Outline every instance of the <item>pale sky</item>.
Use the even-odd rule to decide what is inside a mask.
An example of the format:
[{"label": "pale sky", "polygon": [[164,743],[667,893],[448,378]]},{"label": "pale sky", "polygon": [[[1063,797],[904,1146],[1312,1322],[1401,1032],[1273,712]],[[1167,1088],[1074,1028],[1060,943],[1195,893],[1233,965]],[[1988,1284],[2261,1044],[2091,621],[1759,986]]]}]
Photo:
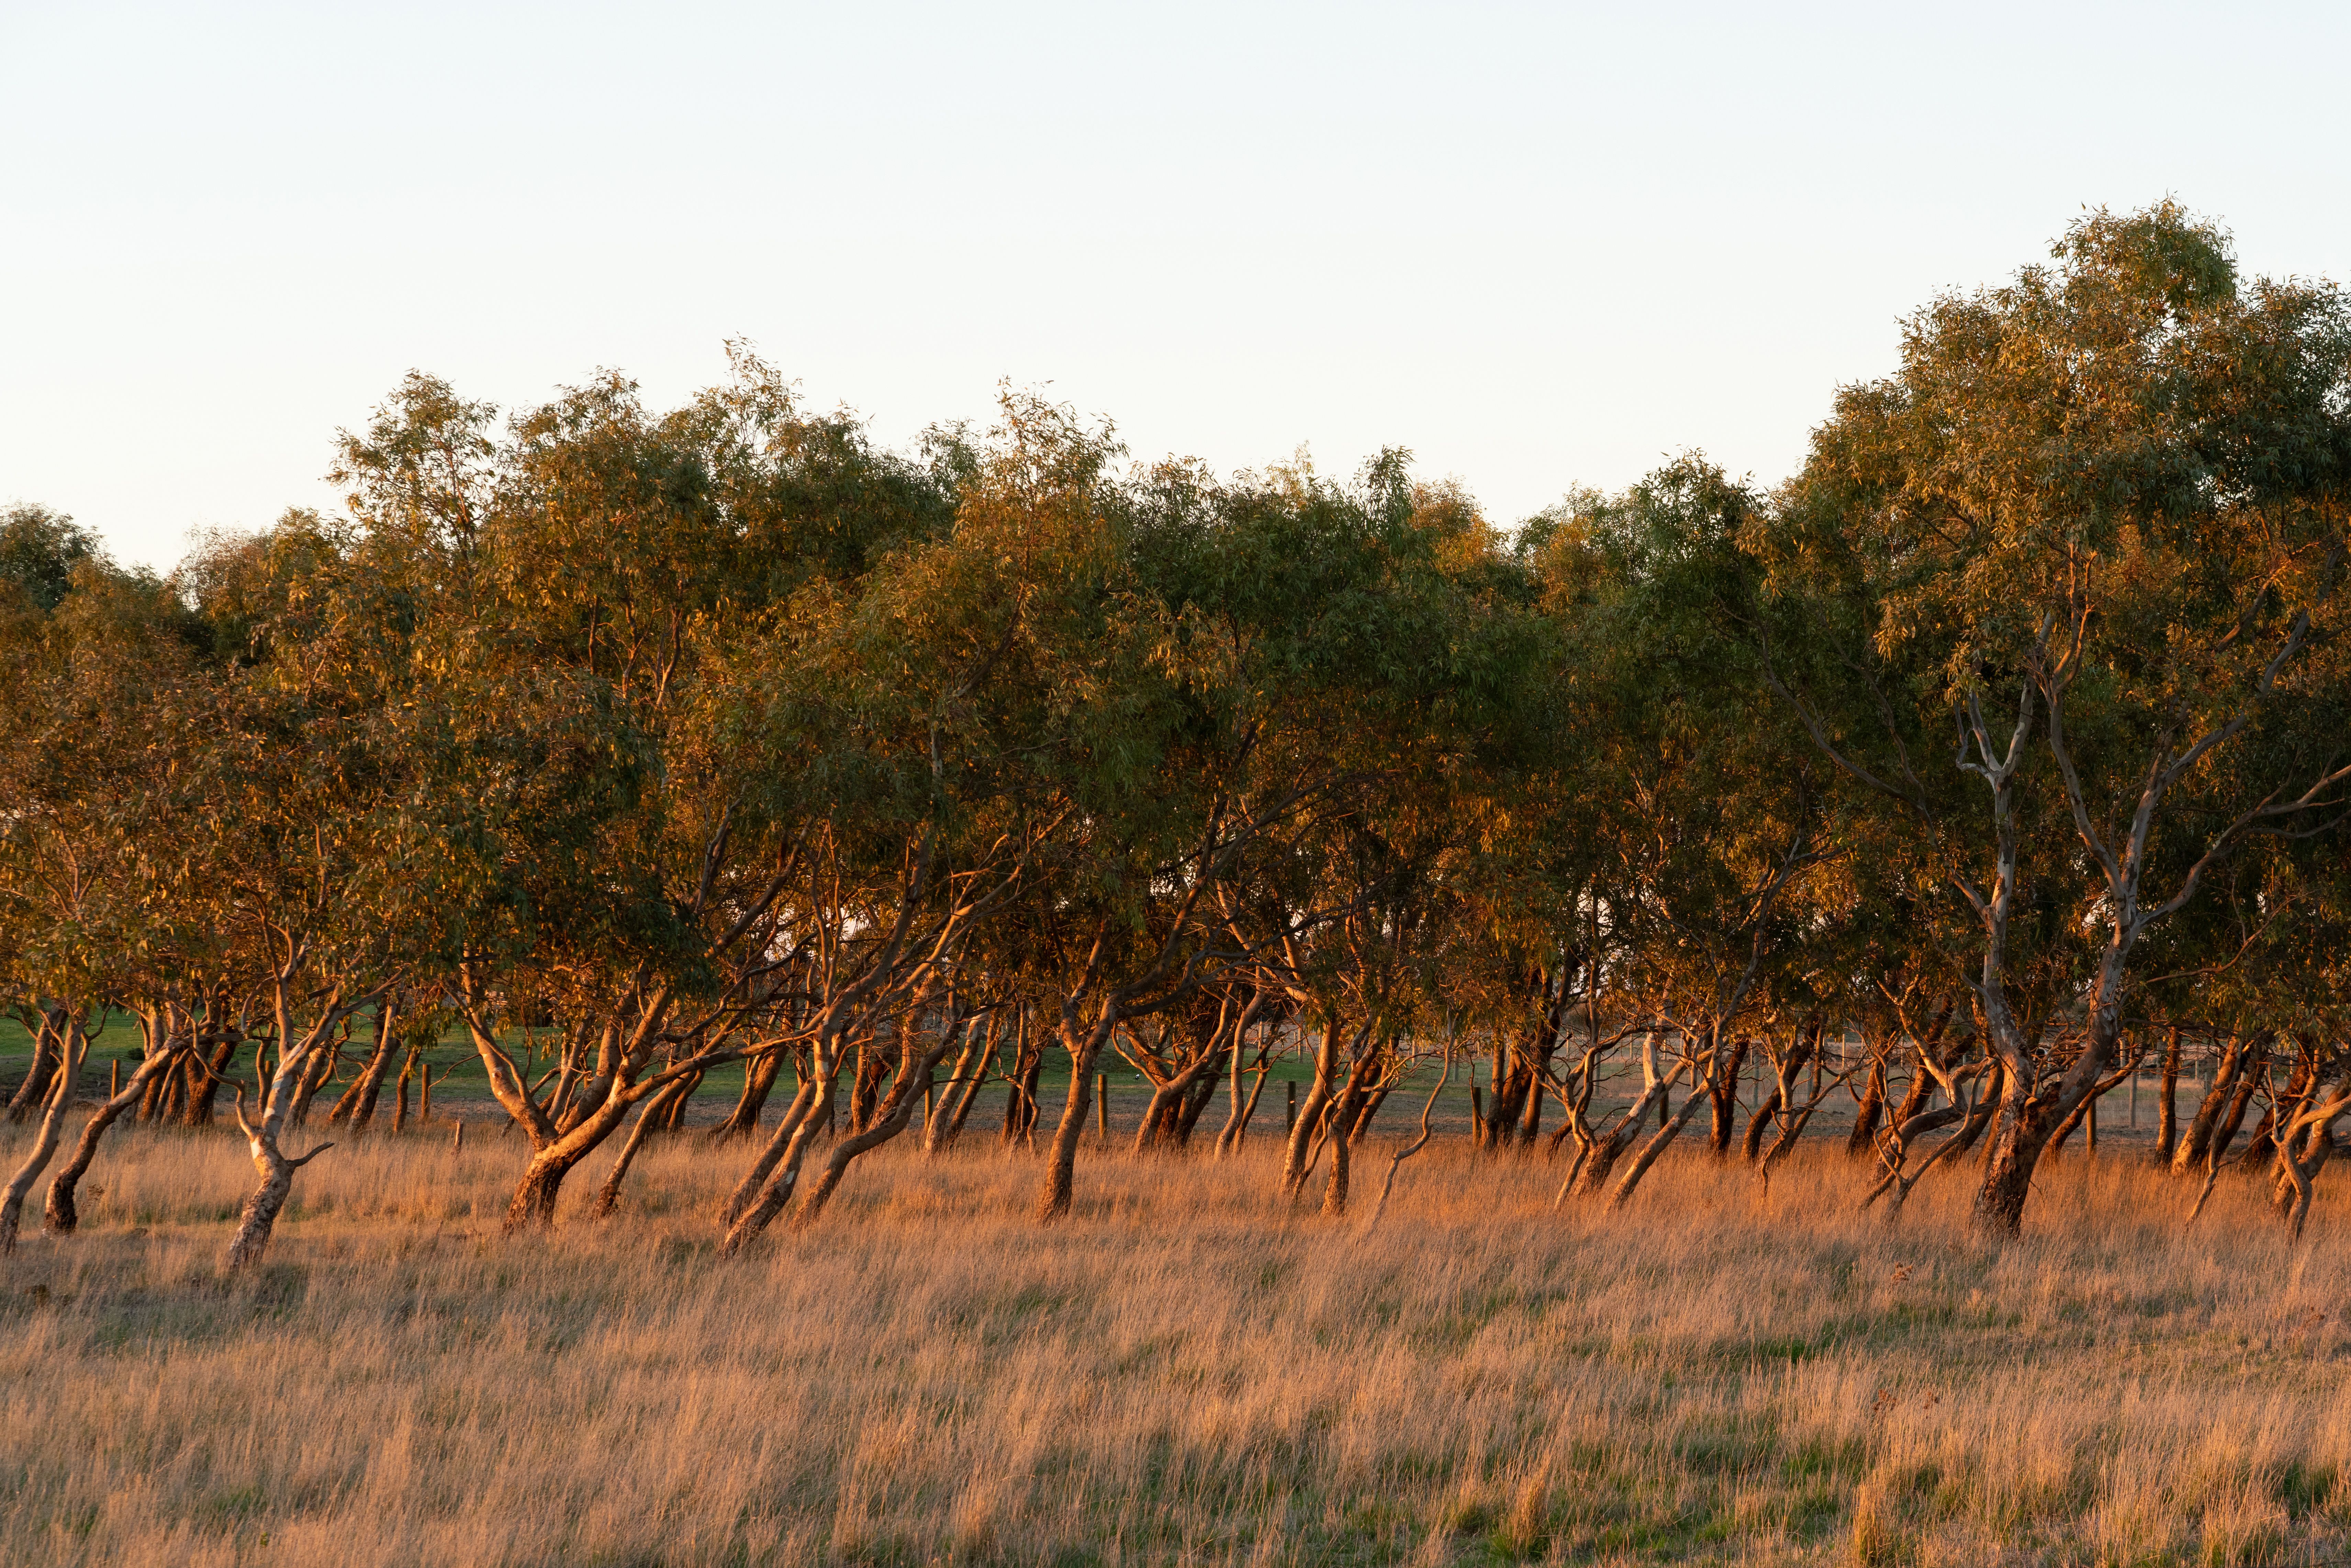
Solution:
[{"label": "pale sky", "polygon": [[200,526],[260,527],[288,505],[330,506],[329,448],[414,366],[512,410],[611,365],[665,406],[724,375],[723,340],[747,337],[819,406],[851,405],[893,444],[938,418],[986,418],[1003,378],[1113,418],[1138,459],[1184,454],[1231,470],[1311,448],[1319,468],[1343,474],[1384,444],[1411,447],[1425,475],[1458,476],[1507,524],[1582,484],[1618,487],[1685,447],[1770,483],[1791,472],[1836,386],[1892,367],[1899,318],[1942,288],[1992,282],[2034,258],[2085,205],[2138,206],[2170,193],[2231,227],[2249,270],[2351,277],[2349,12],[2340,6],[1181,5],[74,5],[0,0],[0,497],[72,512],[126,559],[168,567]]}]

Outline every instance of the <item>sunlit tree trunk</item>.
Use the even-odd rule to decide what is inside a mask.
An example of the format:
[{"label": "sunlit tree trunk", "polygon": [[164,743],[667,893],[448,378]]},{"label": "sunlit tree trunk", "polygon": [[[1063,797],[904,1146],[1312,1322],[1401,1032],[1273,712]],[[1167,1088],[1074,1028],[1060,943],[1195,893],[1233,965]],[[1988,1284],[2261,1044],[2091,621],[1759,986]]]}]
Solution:
[{"label": "sunlit tree trunk", "polygon": [[0,1197],[0,1255],[13,1250],[26,1197],[56,1151],[88,1047],[81,1019],[68,1012],[56,1027],[55,1066],[47,1080],[49,1086],[43,1116],[35,1139]]}]

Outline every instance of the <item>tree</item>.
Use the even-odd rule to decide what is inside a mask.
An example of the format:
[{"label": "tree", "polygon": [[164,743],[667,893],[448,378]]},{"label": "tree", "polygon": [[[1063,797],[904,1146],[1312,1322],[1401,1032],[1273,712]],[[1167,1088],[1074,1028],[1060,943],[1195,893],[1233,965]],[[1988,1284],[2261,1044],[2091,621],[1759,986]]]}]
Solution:
[{"label": "tree", "polygon": [[[2239,279],[2224,235],[2168,203],[2137,214],[2089,214],[2054,247],[2055,267],[2025,268],[2009,286],[1940,299],[1909,321],[1896,376],[1846,391],[1760,545],[1814,624],[1843,633],[1832,656],[1800,657],[1784,635],[1772,643],[1776,682],[1844,773],[1902,803],[1938,859],[1938,884],[1974,917],[1980,959],[1969,979],[2005,1082],[1977,1212],[1994,1231],[2015,1231],[2042,1149],[2116,1062],[2137,949],[2253,831],[2316,820],[2344,772],[2322,752],[2254,745],[2274,710],[2327,699],[2304,675],[2340,610],[2351,319],[2331,286]],[[2009,991],[2011,927],[2034,889],[2104,934],[2087,974],[2085,1036],[2065,1065],[2022,1025]]]}]

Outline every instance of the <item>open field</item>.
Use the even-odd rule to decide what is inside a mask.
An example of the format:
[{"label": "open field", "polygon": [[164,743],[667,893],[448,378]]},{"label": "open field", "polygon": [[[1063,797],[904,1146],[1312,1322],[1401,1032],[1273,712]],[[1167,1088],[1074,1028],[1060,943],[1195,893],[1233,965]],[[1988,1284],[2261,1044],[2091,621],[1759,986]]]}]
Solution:
[{"label": "open field", "polygon": [[2024,1240],[1998,1248],[1966,1231],[1959,1183],[1924,1186],[1896,1229],[1850,1212],[1856,1174],[1823,1150],[1760,1184],[1687,1160],[1662,1167],[1628,1212],[1550,1211],[1553,1167],[1441,1147],[1409,1166],[1377,1231],[1292,1212],[1276,1195],[1270,1139],[1237,1165],[1088,1156],[1073,1218],[1046,1228],[1027,1218],[1035,1167],[983,1140],[948,1161],[886,1150],[863,1162],[822,1224],[722,1263],[707,1211],[734,1165],[658,1145],[641,1159],[622,1216],[507,1240],[496,1228],[520,1151],[511,1140],[374,1137],[308,1166],[265,1266],[230,1281],[214,1265],[248,1173],[236,1139],[127,1129],[92,1172],[79,1235],[31,1235],[5,1265],[0,1529],[10,1563],[339,1563],[1862,1562],[1928,1564],[2335,1562],[2351,1538],[2349,1203],[2324,1191],[2308,1245],[2291,1248],[2248,1188],[2227,1183],[2193,1232],[2179,1228],[2187,1197],[2127,1158],[2072,1159],[2045,1173]]}]

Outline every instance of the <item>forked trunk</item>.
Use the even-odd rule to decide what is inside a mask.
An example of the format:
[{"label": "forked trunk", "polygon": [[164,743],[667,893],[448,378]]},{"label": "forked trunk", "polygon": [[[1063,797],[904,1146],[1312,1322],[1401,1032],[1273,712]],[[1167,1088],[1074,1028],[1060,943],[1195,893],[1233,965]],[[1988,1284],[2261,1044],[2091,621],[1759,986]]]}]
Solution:
[{"label": "forked trunk", "polygon": [[758,1130],[759,1119],[783,1064],[783,1053],[778,1050],[747,1062],[743,1085],[737,1103],[726,1117],[706,1134],[714,1142],[750,1136]]},{"label": "forked trunk", "polygon": [[554,1149],[534,1156],[513,1195],[504,1225],[508,1232],[528,1227],[552,1227],[556,1217],[561,1186],[578,1157]]},{"label": "forked trunk", "polygon": [[2018,1234],[2035,1167],[2050,1131],[2046,1108],[2033,1099],[2030,1082],[2011,1074],[2003,1081],[1992,1123],[1992,1139],[1975,1208],[1979,1223],[2000,1235]]},{"label": "forked trunk", "polygon": [[1620,1207],[1628,1200],[1641,1180],[1691,1119],[1698,1106],[1706,1102],[1705,1096],[1693,1092],[1685,1097],[1683,1105],[1664,1126],[1650,1135],[1614,1186],[1608,1200],[1611,1207]]},{"label": "forked trunk", "polygon": [[2185,1175],[2203,1166],[2205,1152],[2234,1093],[2246,1052],[2246,1042],[2242,1036],[2231,1035],[2185,1134],[2172,1155],[2172,1168],[2176,1175]]},{"label": "forked trunk", "polygon": [[271,1238],[274,1226],[290,1195],[295,1171],[334,1145],[323,1143],[298,1159],[286,1157],[280,1145],[296,1098],[313,1064],[313,1053],[323,1050],[328,1034],[348,1015],[337,999],[329,1001],[323,1015],[298,1040],[295,1038],[287,988],[289,976],[280,975],[277,1005],[278,1053],[276,1070],[266,1083],[258,1124],[246,1122],[242,1098],[236,1103],[237,1119],[260,1180],[242,1207],[236,1230],[223,1256],[223,1269],[232,1271],[259,1261]]},{"label": "forked trunk", "polygon": [[1351,1176],[1353,1125],[1365,1110],[1367,1079],[1371,1076],[1373,1058],[1368,1052],[1355,1065],[1329,1117],[1332,1166],[1326,1186],[1322,1213],[1329,1218],[1338,1218],[1346,1213]]},{"label": "forked trunk", "polygon": [[167,1078],[166,1084],[179,1086],[185,1102],[185,1123],[191,1126],[210,1126],[214,1120],[218,1092],[244,1038],[241,1030],[232,1030],[215,1038],[212,1056],[205,1063],[206,1071],[196,1073],[193,1058],[184,1072]]},{"label": "forked trunk", "polygon": [[[809,1080],[804,1082],[792,1108],[752,1172],[730,1197],[723,1220],[727,1228],[721,1248],[722,1255],[733,1256],[760,1233],[782,1212],[794,1196],[808,1151],[818,1135],[831,1124],[840,1070],[837,1056],[828,1062],[820,1046]],[[763,1186],[755,1185],[763,1174],[762,1166],[775,1170]]]},{"label": "forked trunk", "polygon": [[812,1071],[801,1082],[783,1118],[754,1162],[721,1207],[721,1223],[730,1228],[747,1209],[758,1199],[759,1193],[806,1124],[816,1119],[814,1113],[818,1100],[817,1082]]},{"label": "forked trunk", "polygon": [[387,1071],[396,1039],[393,1024],[397,1010],[389,1000],[378,1008],[374,1043],[369,1058],[329,1115],[329,1125],[347,1120],[354,1131],[364,1131],[371,1123],[383,1077]]},{"label": "forked trunk", "polygon": [[1297,1197],[1311,1170],[1310,1156],[1315,1150],[1326,1111],[1338,1090],[1339,1039],[1336,1019],[1326,1019],[1316,1054],[1314,1081],[1290,1132],[1284,1164],[1283,1186],[1286,1196]]}]

